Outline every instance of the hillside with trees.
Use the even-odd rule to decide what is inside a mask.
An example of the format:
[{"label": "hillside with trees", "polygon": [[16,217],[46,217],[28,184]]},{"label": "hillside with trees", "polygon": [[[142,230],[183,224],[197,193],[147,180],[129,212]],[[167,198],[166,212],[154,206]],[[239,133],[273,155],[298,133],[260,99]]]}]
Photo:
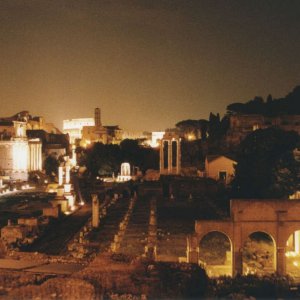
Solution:
[{"label": "hillside with trees", "polygon": [[265,102],[261,96],[257,96],[253,99],[245,103],[238,103],[240,102],[230,104],[227,106],[227,110],[228,114],[236,113],[247,114],[258,114],[266,116],[276,116],[285,114],[289,115],[300,114],[300,86],[296,86],[293,91],[283,98],[273,99],[270,94],[267,98]]},{"label": "hillside with trees", "polygon": [[299,164],[294,158],[293,151],[299,142],[299,135],[295,132],[289,132],[274,128],[258,129],[247,136],[240,146],[237,157],[237,164],[235,172],[235,177],[232,183],[232,193],[233,197],[242,198],[286,198],[299,188],[298,174]]}]

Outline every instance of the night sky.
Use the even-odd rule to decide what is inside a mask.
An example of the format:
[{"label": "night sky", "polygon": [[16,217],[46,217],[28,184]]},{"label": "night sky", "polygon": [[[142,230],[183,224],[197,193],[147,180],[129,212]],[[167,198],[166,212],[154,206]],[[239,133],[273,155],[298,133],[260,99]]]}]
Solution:
[{"label": "night sky", "polygon": [[163,130],[172,126],[177,122],[189,118],[194,119],[207,118],[210,112],[225,114],[226,105],[233,102],[245,102],[257,95],[265,98],[270,92],[275,99],[284,96],[300,83],[300,1],[282,0],[259,1],[171,0],[110,0],[27,0],[0,0],[0,90],[1,116],[9,116],[21,110],[29,110],[31,114],[44,116],[48,122],[53,122],[62,129],[62,119],[85,117],[93,117],[94,107],[102,108],[102,120],[105,125],[119,124],[124,130]]}]

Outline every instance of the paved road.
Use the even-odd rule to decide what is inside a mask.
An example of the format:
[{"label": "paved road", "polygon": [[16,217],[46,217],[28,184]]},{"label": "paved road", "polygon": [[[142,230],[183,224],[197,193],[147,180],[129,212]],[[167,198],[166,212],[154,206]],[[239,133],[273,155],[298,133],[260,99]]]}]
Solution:
[{"label": "paved road", "polygon": [[71,215],[68,216],[58,221],[47,229],[42,237],[35,242],[31,245],[22,250],[26,251],[43,253],[51,255],[59,255],[63,253],[66,249],[68,243],[87,221],[91,215],[91,205],[86,204]]}]

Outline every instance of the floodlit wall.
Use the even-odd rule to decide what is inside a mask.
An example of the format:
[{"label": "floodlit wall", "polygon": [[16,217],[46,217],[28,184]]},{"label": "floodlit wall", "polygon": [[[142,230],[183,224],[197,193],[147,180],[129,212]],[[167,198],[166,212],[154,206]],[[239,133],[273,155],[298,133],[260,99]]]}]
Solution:
[{"label": "floodlit wall", "polygon": [[217,180],[221,179],[219,178],[220,172],[226,172],[226,183],[229,183],[232,178],[233,178],[235,170],[234,165],[236,162],[230,159],[223,156],[221,156],[210,162],[209,163],[207,159],[206,158],[205,165],[206,176],[216,180]]},{"label": "floodlit wall", "polygon": [[199,243],[203,237],[210,232],[217,231],[224,233],[232,243],[233,259],[233,274],[242,274],[242,252],[243,246],[251,233],[259,231],[266,233],[272,237],[276,249],[275,253],[276,265],[276,272],[281,275],[286,275],[286,252],[287,242],[291,234],[300,229],[300,200],[267,199],[233,199],[231,202],[231,212],[230,219],[221,221],[222,220],[199,220],[195,222],[195,234],[188,237],[187,244],[187,258],[188,262],[198,263],[199,257]]}]

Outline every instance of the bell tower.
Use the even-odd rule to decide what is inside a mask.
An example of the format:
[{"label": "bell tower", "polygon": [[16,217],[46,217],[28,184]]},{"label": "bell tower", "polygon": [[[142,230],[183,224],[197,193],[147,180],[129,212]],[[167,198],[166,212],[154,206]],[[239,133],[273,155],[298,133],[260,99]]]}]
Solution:
[{"label": "bell tower", "polygon": [[95,118],[94,116],[95,120],[95,125],[96,127],[100,127],[102,126],[101,121],[101,112],[100,108],[95,108]]}]

